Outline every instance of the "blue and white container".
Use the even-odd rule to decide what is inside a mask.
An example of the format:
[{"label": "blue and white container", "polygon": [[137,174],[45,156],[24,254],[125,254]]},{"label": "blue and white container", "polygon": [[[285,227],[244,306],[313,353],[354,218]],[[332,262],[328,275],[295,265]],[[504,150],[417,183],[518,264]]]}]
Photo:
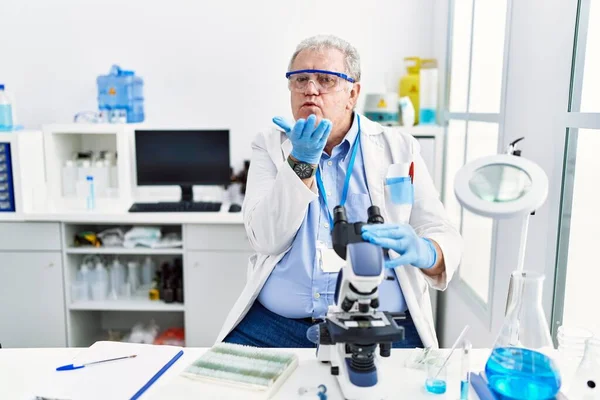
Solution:
[{"label": "blue and white container", "polygon": [[12,102],[9,96],[5,90],[5,84],[0,84],[0,131],[11,131],[14,125],[13,116],[13,107]]},{"label": "blue and white container", "polygon": [[119,122],[136,123],[144,121],[143,79],[135,75],[134,71],[121,69],[118,65],[113,65],[108,75],[99,76],[97,79],[98,95],[98,102],[99,110],[108,116],[109,122],[117,123]]},{"label": "blue and white container", "polygon": [[0,212],[16,212],[15,204],[14,187],[12,170],[11,151],[11,143],[0,143]]}]

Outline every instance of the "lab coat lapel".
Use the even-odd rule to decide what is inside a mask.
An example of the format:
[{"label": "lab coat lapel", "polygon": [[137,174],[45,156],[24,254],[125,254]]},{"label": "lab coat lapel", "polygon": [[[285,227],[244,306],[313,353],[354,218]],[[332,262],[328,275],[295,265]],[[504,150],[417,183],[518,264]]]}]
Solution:
[{"label": "lab coat lapel", "polygon": [[386,172],[385,167],[385,153],[383,145],[380,141],[383,136],[374,131],[377,125],[370,123],[364,123],[365,117],[361,119],[361,140],[363,160],[367,184],[372,204],[379,207],[383,217],[387,221],[387,212],[385,208],[384,180]]},{"label": "lab coat lapel", "polygon": [[290,154],[292,149],[292,144],[290,140],[286,137],[281,144],[281,148],[283,155],[283,159],[286,160]]}]

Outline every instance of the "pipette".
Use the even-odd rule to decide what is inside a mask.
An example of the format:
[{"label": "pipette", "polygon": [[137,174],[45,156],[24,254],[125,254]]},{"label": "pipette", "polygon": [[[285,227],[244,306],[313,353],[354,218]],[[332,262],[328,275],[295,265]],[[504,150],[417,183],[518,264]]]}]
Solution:
[{"label": "pipette", "polygon": [[456,340],[450,351],[450,352],[439,369],[433,377],[432,379],[435,379],[446,365],[459,343],[462,343],[464,337],[469,329],[469,325],[466,325]]}]

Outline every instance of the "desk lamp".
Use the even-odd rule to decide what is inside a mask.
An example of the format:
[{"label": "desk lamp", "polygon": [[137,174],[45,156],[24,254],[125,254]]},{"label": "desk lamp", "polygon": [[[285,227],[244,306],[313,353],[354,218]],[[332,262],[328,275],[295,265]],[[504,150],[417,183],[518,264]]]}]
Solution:
[{"label": "desk lamp", "polygon": [[534,211],[543,204],[546,199],[548,191],[548,178],[544,171],[535,163],[521,157],[521,151],[515,149],[515,145],[524,138],[519,138],[509,145],[506,153],[479,158],[463,166],[456,175],[454,186],[454,192],[460,204],[469,211],[479,215],[496,219],[522,218],[521,232],[517,272],[523,270],[529,218]]}]

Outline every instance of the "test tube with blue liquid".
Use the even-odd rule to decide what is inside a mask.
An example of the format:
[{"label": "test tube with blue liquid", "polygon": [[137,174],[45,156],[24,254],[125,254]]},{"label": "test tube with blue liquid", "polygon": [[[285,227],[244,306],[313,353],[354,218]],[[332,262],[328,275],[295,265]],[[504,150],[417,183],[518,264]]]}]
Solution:
[{"label": "test tube with blue liquid", "polygon": [[472,346],[468,340],[464,340],[463,344],[461,356],[461,371],[460,394],[460,400],[468,400],[469,396],[470,378],[470,354]]},{"label": "test tube with blue liquid", "polygon": [[[446,383],[447,373],[446,366],[452,355],[459,344],[463,342],[465,336],[469,329],[467,324],[456,340],[447,356],[440,362],[430,365],[427,372],[427,378],[425,382],[425,388],[429,393],[436,394],[442,394],[446,392],[447,385]],[[468,383],[467,385],[467,396],[468,394]],[[461,394],[462,392],[462,385],[461,387]]]},{"label": "test tube with blue liquid", "polygon": [[88,192],[86,200],[86,205],[88,210],[93,210],[95,207],[95,197],[94,180],[93,176],[88,175],[87,177],[86,175],[86,181],[88,185]]}]

